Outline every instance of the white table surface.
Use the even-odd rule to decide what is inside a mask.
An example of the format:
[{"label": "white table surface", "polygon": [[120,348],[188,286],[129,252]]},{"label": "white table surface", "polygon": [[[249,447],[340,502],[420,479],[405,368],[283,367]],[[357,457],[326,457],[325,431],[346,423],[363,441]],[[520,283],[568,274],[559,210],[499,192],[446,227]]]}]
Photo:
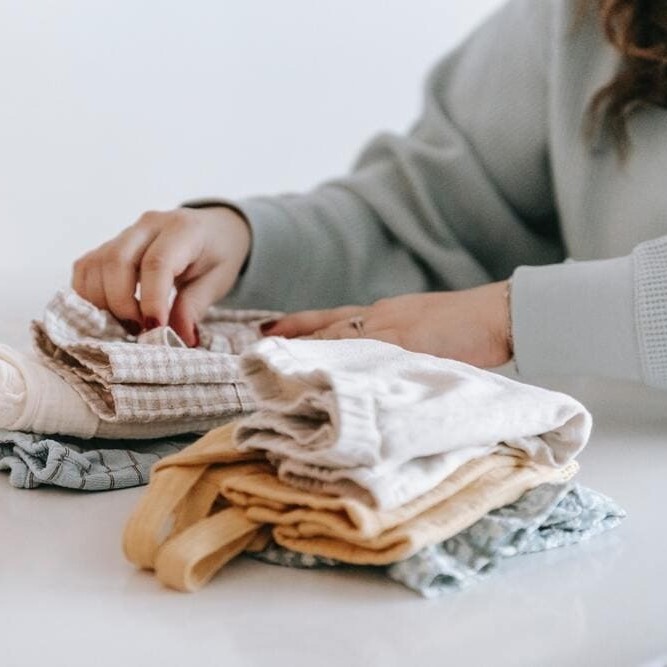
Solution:
[{"label": "white table surface", "polygon": [[[550,384],[578,396],[591,410],[597,423],[591,442],[581,456],[580,481],[615,498],[630,515],[620,527],[581,545],[505,561],[490,578],[464,591],[429,601],[379,576],[359,572],[290,570],[241,558],[227,566],[209,586],[195,595],[165,590],[150,574],[137,571],[124,560],[119,546],[123,524],[143,489],[87,493],[42,488],[30,491],[11,488],[6,475],[0,474],[0,661],[2,667],[99,665],[224,666],[414,665],[575,666],[667,665],[667,539],[665,535],[667,494],[667,395],[620,383],[569,380]],[[40,278],[11,275],[0,268],[0,341],[26,348],[28,319],[37,313],[66,271],[48,273]]]}]

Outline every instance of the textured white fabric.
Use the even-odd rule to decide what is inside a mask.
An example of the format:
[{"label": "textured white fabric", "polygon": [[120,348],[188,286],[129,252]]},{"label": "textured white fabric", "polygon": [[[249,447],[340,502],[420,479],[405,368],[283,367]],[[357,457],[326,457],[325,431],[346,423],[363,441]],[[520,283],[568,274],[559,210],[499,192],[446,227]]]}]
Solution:
[{"label": "textured white fabric", "polygon": [[93,437],[96,433],[99,420],[90,410],[76,392],[54,372],[45,367],[32,357],[14,350],[8,346],[0,344],[0,428],[15,431],[28,431],[52,434],[67,434],[85,438]]},{"label": "textured white fabric", "polygon": [[239,448],[267,450],[282,479],[296,486],[338,495],[352,495],[383,509],[396,507],[431,489],[466,461],[501,450],[550,466],[562,467],[572,460],[588,441],[592,420],[586,409],[570,396],[517,382],[463,363],[407,351],[397,346],[369,339],[305,340],[272,337],[257,342],[240,356],[244,377],[260,407],[257,412],[239,420],[234,439]]},{"label": "textured white fabric", "polygon": [[229,417],[172,422],[130,423],[107,423],[95,415],[78,393],[56,373],[31,356],[17,351],[6,345],[0,343],[0,429],[48,434],[57,434],[88,438],[146,439],[174,435],[187,432],[202,433],[227,422]]}]

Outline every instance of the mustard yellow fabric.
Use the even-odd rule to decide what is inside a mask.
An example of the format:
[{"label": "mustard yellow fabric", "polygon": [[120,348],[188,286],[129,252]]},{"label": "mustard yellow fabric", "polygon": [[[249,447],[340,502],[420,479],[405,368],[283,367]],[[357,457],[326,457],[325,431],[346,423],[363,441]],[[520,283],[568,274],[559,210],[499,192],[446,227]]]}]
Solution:
[{"label": "mustard yellow fabric", "polygon": [[210,432],[188,448],[157,463],[147,490],[129,519],[124,534],[124,550],[128,559],[139,567],[154,570],[158,579],[166,585],[179,590],[192,591],[201,587],[227,562],[245,550],[261,550],[271,540],[296,551],[330,557],[348,563],[382,565],[407,558],[425,546],[443,541],[466,528],[493,509],[513,502],[529,489],[547,482],[560,483],[572,477],[579,468],[575,462],[559,469],[536,464],[524,458],[504,453],[493,454],[467,463],[429,492],[394,510],[380,512],[356,499],[323,495],[290,487],[277,478],[274,468],[257,452],[239,453],[232,442],[233,424],[228,424]]}]

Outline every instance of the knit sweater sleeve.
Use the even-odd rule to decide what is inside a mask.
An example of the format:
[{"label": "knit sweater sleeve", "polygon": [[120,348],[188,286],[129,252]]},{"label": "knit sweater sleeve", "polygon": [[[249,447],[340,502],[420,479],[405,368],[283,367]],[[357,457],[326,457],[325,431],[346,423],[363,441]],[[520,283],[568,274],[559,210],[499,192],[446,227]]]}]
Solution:
[{"label": "knit sweater sleeve", "polygon": [[512,310],[516,360],[519,372],[526,377],[548,374],[581,374],[635,380],[657,388],[667,389],[667,236],[639,243],[628,256],[605,260],[584,261],[537,267],[520,267],[514,272],[512,294]]},{"label": "knit sweater sleeve", "polygon": [[244,273],[223,303],[233,306],[297,310],[353,303],[364,304],[399,293],[465,288],[507,277],[520,264],[546,264],[561,261],[564,253],[552,196],[547,151],[546,57],[551,4],[526,0],[511,0],[434,68],[427,81],[423,110],[413,128],[404,135],[382,134],[364,149],[350,175],[325,183],[309,193],[244,199],[233,203],[246,217],[252,229],[252,250]]}]

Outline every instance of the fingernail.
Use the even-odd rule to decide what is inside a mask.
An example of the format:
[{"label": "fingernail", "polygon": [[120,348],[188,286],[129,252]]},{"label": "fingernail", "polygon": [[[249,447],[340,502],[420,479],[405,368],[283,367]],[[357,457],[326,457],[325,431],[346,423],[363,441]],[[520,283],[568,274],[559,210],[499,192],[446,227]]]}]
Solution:
[{"label": "fingernail", "polygon": [[161,326],[160,322],[157,318],[153,317],[148,317],[144,319],[144,328],[148,331],[157,328]]},{"label": "fingernail", "polygon": [[278,321],[279,320],[270,320],[260,325],[260,329],[263,335],[264,334],[265,335],[277,325]]},{"label": "fingernail", "polygon": [[133,320],[120,320],[121,324],[131,336],[138,336],[141,331],[142,327],[137,321]]}]

